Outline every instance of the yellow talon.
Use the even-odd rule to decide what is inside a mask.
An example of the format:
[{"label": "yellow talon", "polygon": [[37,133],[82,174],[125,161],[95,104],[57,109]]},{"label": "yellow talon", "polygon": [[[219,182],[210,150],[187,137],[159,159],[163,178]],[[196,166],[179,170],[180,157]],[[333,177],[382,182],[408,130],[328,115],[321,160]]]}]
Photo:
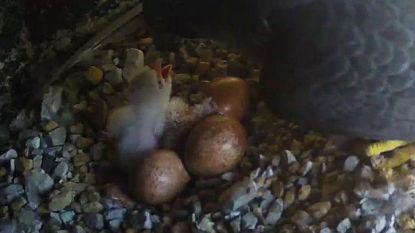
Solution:
[{"label": "yellow talon", "polygon": [[363,153],[367,156],[372,157],[380,154],[384,152],[390,151],[395,149],[398,147],[404,146],[409,144],[410,143],[406,141],[396,140],[391,140],[387,141],[381,141],[369,144],[364,146],[363,151]]}]

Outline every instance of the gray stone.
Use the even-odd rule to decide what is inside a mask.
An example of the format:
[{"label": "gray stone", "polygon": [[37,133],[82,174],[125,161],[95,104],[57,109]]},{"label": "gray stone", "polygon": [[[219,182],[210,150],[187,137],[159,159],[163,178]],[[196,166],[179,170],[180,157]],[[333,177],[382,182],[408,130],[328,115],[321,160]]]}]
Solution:
[{"label": "gray stone", "polygon": [[290,165],[297,161],[297,160],[295,156],[291,151],[287,150],[285,150],[283,156],[283,161],[284,161],[286,165]]},{"label": "gray stone", "polygon": [[385,228],[387,223],[384,215],[374,215],[368,217],[363,221],[363,225],[364,229],[369,230],[374,230],[375,233],[379,233]]},{"label": "gray stone", "polygon": [[76,194],[74,191],[67,189],[63,188],[62,190],[56,190],[50,195],[49,200],[48,208],[52,211],[59,211],[70,205],[73,201]]},{"label": "gray stone", "polygon": [[100,214],[86,214],[85,217],[85,221],[87,226],[92,229],[97,230],[101,230],[104,226],[104,219],[102,215]]},{"label": "gray stone", "polygon": [[4,153],[0,155],[0,162],[9,161],[11,159],[16,159],[17,157],[17,153],[14,149],[10,149]]},{"label": "gray stone", "polygon": [[41,120],[53,120],[55,116],[61,107],[62,99],[63,88],[61,87],[54,86],[50,86],[47,93],[43,96],[43,100],[41,106]]},{"label": "gray stone", "polygon": [[114,65],[106,65],[105,64],[104,69],[106,72],[103,78],[109,82],[111,83],[109,84],[115,85],[123,83],[122,74],[122,70]]},{"label": "gray stone", "polygon": [[333,233],[333,232],[330,228],[326,227],[324,228],[323,228],[318,232],[321,233]]},{"label": "gray stone", "polygon": [[27,232],[39,232],[42,227],[43,223],[41,222],[40,218],[36,212],[29,207],[28,206],[24,208],[23,208],[18,212],[17,217],[18,224],[19,228],[19,230]]},{"label": "gray stone", "polygon": [[65,144],[66,138],[66,128],[64,127],[59,127],[49,132],[49,136],[51,140],[53,145],[56,146],[60,146]]},{"label": "gray stone", "polygon": [[72,211],[67,211],[63,212],[60,214],[60,218],[64,224],[72,223],[74,219],[75,215],[75,212],[71,210]]},{"label": "gray stone", "polygon": [[241,218],[240,216],[232,220],[230,224],[233,231],[234,232],[241,232]]},{"label": "gray stone", "polygon": [[17,230],[17,226],[15,221],[9,221],[11,220],[4,221],[6,220],[0,220],[0,232],[3,233],[15,233]]},{"label": "gray stone", "polygon": [[74,227],[72,231],[72,233],[86,233],[86,232],[82,226],[77,225],[77,226]]},{"label": "gray stone", "polygon": [[306,212],[301,210],[297,211],[295,213],[291,218],[291,221],[295,224],[296,224],[299,229],[306,229],[313,221],[312,217]]},{"label": "gray stone", "polygon": [[356,156],[351,156],[347,157],[347,158],[344,163],[344,169],[346,172],[350,172],[355,170],[355,169],[359,163],[359,158]]},{"label": "gray stone", "polygon": [[[40,155],[36,155],[33,159],[33,168],[41,169],[43,159],[43,155],[39,154]],[[42,152],[43,154],[43,151]]]},{"label": "gray stone", "polygon": [[61,179],[65,178],[69,170],[69,166],[68,166],[67,162],[63,161],[59,163],[54,170],[53,174],[53,178],[57,179]]},{"label": "gray stone", "polygon": [[126,212],[126,209],[122,209],[124,208],[120,209],[115,209],[107,210],[105,213],[105,218],[106,220],[119,219],[123,219]]},{"label": "gray stone", "polygon": [[227,213],[234,211],[247,204],[253,200],[257,195],[257,188],[254,182],[248,179],[244,180],[236,183],[232,186],[226,191],[224,192],[220,198],[221,201],[224,205],[224,211]]},{"label": "gray stone", "polygon": [[61,225],[62,223],[62,219],[61,221],[60,214],[57,212],[51,212],[50,215],[50,219],[49,223],[55,225]]},{"label": "gray stone", "polygon": [[8,204],[23,194],[24,192],[23,186],[18,184],[12,184],[10,185],[0,189],[0,204],[5,205],[3,204]]},{"label": "gray stone", "polygon": [[265,223],[268,225],[272,226],[276,224],[277,224],[278,220],[281,218],[284,208],[283,200],[281,199],[276,199],[270,207],[268,211],[268,213],[265,218]]},{"label": "gray stone", "polygon": [[351,228],[352,224],[350,220],[351,219],[346,218],[342,220],[337,226],[336,230],[340,233],[344,233],[349,232],[347,231]]},{"label": "gray stone", "polygon": [[209,214],[207,214],[203,216],[201,220],[197,225],[197,227],[200,231],[210,233],[216,233],[215,229],[214,228],[215,224],[216,223],[212,222],[211,215]]},{"label": "gray stone", "polygon": [[95,201],[87,203],[83,206],[84,212],[89,213],[97,213],[103,210],[104,209],[103,205],[99,202],[98,201]]},{"label": "gray stone", "polygon": [[25,185],[27,196],[29,203],[29,205],[33,208],[37,208],[37,207],[39,203],[40,199],[39,195],[43,195],[51,190],[54,184],[54,182],[52,178],[41,169],[36,168],[30,171],[25,174]]},{"label": "gray stone", "polygon": [[117,208],[121,208],[124,206],[119,201],[109,198],[105,198],[104,201],[104,206],[106,210],[108,210]]},{"label": "gray stone", "polygon": [[28,139],[26,143],[26,146],[32,149],[39,149],[40,145],[41,145],[41,141],[40,137],[36,136],[38,137],[31,138],[33,139]]},{"label": "gray stone", "polygon": [[112,231],[117,231],[119,229],[122,222],[120,219],[113,219],[109,221],[109,225]]},{"label": "gray stone", "polygon": [[242,228],[251,230],[255,229],[258,222],[258,218],[251,212],[248,212],[243,216],[241,220],[241,224]]}]

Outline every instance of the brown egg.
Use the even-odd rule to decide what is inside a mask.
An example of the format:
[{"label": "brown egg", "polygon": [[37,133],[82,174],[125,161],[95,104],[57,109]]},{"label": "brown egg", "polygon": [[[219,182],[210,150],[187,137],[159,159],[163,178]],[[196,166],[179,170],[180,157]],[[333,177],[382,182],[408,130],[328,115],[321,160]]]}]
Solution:
[{"label": "brown egg", "polygon": [[136,196],[141,200],[149,204],[159,204],[170,201],[183,191],[190,178],[181,161],[177,154],[175,152],[168,150],[156,150],[148,154],[150,155],[140,162],[136,172],[136,176],[134,182]]},{"label": "brown egg", "polygon": [[247,142],[245,128],[236,120],[227,116],[214,115],[206,118],[197,124],[192,130],[186,143],[184,162],[190,173],[205,177],[218,175],[230,170],[236,166],[241,159],[245,152]]},{"label": "brown egg", "polygon": [[217,104],[219,113],[226,116],[232,117],[238,120],[242,119],[248,109],[250,100],[249,93],[250,92],[248,83],[246,81],[236,77],[224,77],[220,78],[217,78],[212,81],[204,88],[204,92],[213,99],[216,104]]}]

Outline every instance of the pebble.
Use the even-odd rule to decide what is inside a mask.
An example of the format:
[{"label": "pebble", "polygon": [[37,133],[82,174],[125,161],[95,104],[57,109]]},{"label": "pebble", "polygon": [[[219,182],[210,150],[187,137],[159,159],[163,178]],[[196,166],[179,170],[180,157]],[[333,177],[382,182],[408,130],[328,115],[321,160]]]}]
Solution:
[{"label": "pebble", "polygon": [[290,205],[294,203],[295,199],[295,190],[292,188],[288,190],[285,195],[284,200],[284,208],[286,208],[290,206]]},{"label": "pebble", "polygon": [[125,215],[127,210],[123,208],[117,208],[119,209],[115,209],[107,210],[105,213],[105,219],[107,220],[118,219],[120,220],[124,218],[124,214]]},{"label": "pebble", "polygon": [[55,179],[61,179],[65,178],[67,174],[69,171],[69,167],[67,162],[63,161],[59,163],[54,170],[52,178],[53,177]]},{"label": "pebble", "polygon": [[122,70],[114,65],[106,65],[105,64],[104,69],[106,72],[104,76],[104,79],[111,83],[113,85],[115,85],[123,83],[122,74]]},{"label": "pebble", "polygon": [[266,216],[264,220],[267,225],[272,226],[276,224],[280,219],[283,213],[284,208],[284,204],[282,199],[276,199],[270,207]]},{"label": "pebble", "polygon": [[89,156],[87,154],[83,153],[81,153],[77,154],[77,155],[73,157],[73,165],[77,167],[79,167],[87,164],[90,160]]},{"label": "pebble", "polygon": [[87,213],[97,213],[103,210],[104,208],[104,207],[100,202],[96,201],[94,201],[87,203],[83,208],[84,212]]},{"label": "pebble", "polygon": [[77,124],[70,126],[70,130],[71,134],[82,134],[84,130],[84,125],[81,123],[77,123]]},{"label": "pebble", "polygon": [[41,120],[53,120],[58,111],[61,107],[62,102],[62,98],[63,88],[58,86],[50,86],[47,93],[43,96],[43,100],[41,106]]},{"label": "pebble", "polygon": [[313,218],[317,220],[318,220],[325,216],[331,208],[331,203],[330,201],[327,201],[323,202],[318,202],[310,206],[309,205],[308,211]]},{"label": "pebble", "polygon": [[364,230],[372,230],[372,232],[376,233],[380,233],[386,226],[387,223],[384,215],[379,215],[375,216],[370,216],[365,219],[361,225],[361,228],[362,226]]},{"label": "pebble", "polygon": [[300,169],[300,174],[301,172],[302,176],[306,176],[312,168],[313,166],[313,162],[311,161],[307,161]]},{"label": "pebble", "polygon": [[0,204],[3,205],[8,204],[17,198],[24,194],[24,190],[22,185],[16,184],[12,184],[10,185],[0,189]]},{"label": "pebble", "polygon": [[86,233],[86,232],[82,226],[78,225],[76,225],[73,229],[73,233]]},{"label": "pebble", "polygon": [[25,187],[30,207],[37,208],[38,205],[40,200],[40,199],[39,195],[43,195],[51,190],[54,184],[54,182],[52,178],[41,169],[33,169],[25,174]]},{"label": "pebble", "polygon": [[233,219],[230,223],[231,227],[233,230],[233,232],[241,232],[241,218],[239,215],[237,218]]},{"label": "pebble", "polygon": [[405,230],[411,230],[415,229],[415,219],[413,219],[410,215],[406,214],[403,214],[397,218],[397,222],[400,227]]},{"label": "pebble", "polygon": [[273,194],[277,197],[282,198],[284,194],[284,184],[280,181],[274,181],[271,188]]},{"label": "pebble", "polygon": [[294,154],[290,151],[289,150],[285,150],[283,156],[283,161],[284,161],[286,165],[290,165],[294,163],[295,162],[297,162],[297,160]]},{"label": "pebble", "polygon": [[60,146],[65,144],[66,138],[66,128],[64,127],[59,127],[49,132],[48,134],[51,140],[53,145],[56,146]]},{"label": "pebble", "polygon": [[41,169],[43,158],[43,156],[41,155],[36,155],[33,159],[33,168],[37,169]]},{"label": "pebble", "polygon": [[243,229],[247,229],[251,230],[255,229],[258,222],[258,218],[251,212],[248,212],[242,217],[241,222],[241,226]]},{"label": "pebble", "polygon": [[97,230],[101,230],[104,226],[104,219],[102,215],[100,214],[86,214],[85,216],[85,220],[86,224],[90,229]]},{"label": "pebble", "polygon": [[27,200],[25,198],[21,197],[17,198],[17,199],[13,201],[12,205],[12,209],[15,211],[17,211],[27,204]]},{"label": "pebble", "polygon": [[49,200],[48,208],[52,211],[58,211],[62,210],[66,207],[70,205],[73,201],[75,196],[75,192],[71,190],[64,188],[61,190],[56,190],[53,192],[51,194],[49,198],[50,202]]},{"label": "pebble", "polygon": [[67,211],[60,213],[60,218],[64,224],[68,224],[73,222],[75,215],[76,215],[74,211],[70,210],[71,211]]},{"label": "pebble", "polygon": [[20,158],[18,159],[20,159],[20,163],[23,170],[23,171],[27,171],[32,169],[33,167],[33,160],[31,159],[29,159],[22,157]]},{"label": "pebble", "polygon": [[22,232],[39,232],[42,227],[43,224],[36,212],[33,210],[28,206],[27,206],[23,208],[17,213],[17,220],[19,228],[20,229],[24,231]]},{"label": "pebble", "polygon": [[347,157],[347,158],[344,163],[344,171],[349,172],[350,172],[354,171],[357,166],[358,166],[359,162],[359,158],[356,156],[351,156]]},{"label": "pebble", "polygon": [[306,200],[309,196],[311,192],[311,186],[309,185],[306,185],[302,186],[299,190],[298,195],[298,199],[301,201]]},{"label": "pebble", "polygon": [[351,219],[346,218],[342,220],[337,226],[336,230],[340,233],[344,233],[348,232],[348,231],[351,227],[352,225],[350,224],[352,224],[350,220]]},{"label": "pebble", "polygon": [[302,229],[306,229],[313,221],[313,220],[310,215],[306,212],[302,210],[299,210],[298,212],[297,210],[291,218],[291,221],[295,224],[296,224],[298,228]]},{"label": "pebble", "polygon": [[85,73],[86,78],[91,84],[96,85],[100,83],[102,81],[103,77],[103,71],[100,69],[94,66],[89,66]]},{"label": "pebble", "polygon": [[0,162],[10,161],[8,160],[12,159],[16,159],[17,158],[17,154],[16,150],[12,149],[10,149],[4,153],[0,155]]},{"label": "pebble", "polygon": [[84,137],[81,136],[76,139],[76,147],[80,148],[81,149],[85,149],[93,145],[94,143],[94,141],[92,139]]}]

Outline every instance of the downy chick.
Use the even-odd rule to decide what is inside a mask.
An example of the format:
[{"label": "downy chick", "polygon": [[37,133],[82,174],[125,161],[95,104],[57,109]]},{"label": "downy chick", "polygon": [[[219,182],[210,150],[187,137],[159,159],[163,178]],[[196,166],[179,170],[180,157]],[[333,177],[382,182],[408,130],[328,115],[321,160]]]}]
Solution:
[{"label": "downy chick", "polygon": [[128,105],[116,108],[110,113],[107,122],[107,128],[109,135],[115,139],[117,143],[118,156],[117,156],[119,164],[122,168],[131,168],[135,161],[143,157],[148,152],[157,147],[158,141],[163,132],[165,124],[165,119],[172,88],[171,69],[170,65],[161,68],[161,61],[155,61],[152,65],[146,66],[135,77],[130,80],[128,92]]}]

